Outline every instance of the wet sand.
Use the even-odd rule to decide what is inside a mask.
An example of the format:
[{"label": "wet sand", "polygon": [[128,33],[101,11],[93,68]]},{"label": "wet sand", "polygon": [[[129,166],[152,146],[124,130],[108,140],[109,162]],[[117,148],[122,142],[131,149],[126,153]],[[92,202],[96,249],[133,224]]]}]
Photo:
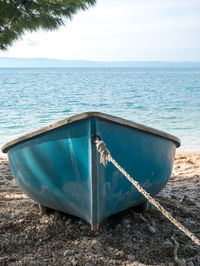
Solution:
[{"label": "wet sand", "polygon": [[[177,253],[179,259],[181,259],[184,265],[192,266],[200,265],[200,247],[195,244],[186,236],[173,225],[160,213],[152,206],[143,214],[137,213],[131,209],[108,218],[101,224],[100,231],[95,233],[90,231],[90,226],[80,219],[75,217],[54,212],[48,215],[41,214],[37,204],[30,199],[19,190],[13,179],[10,171],[9,164],[6,158],[0,158],[0,265],[83,265],[87,266],[98,265],[178,265],[174,258],[175,242],[170,238],[176,233],[175,238],[179,245]],[[200,239],[200,152],[178,152],[176,156],[174,168],[171,178],[167,185],[156,198],[172,215]]]}]

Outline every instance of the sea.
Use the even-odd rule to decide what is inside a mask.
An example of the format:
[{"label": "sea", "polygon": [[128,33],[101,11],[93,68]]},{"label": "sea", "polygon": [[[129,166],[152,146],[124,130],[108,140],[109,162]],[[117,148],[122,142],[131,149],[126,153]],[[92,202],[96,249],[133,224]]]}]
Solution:
[{"label": "sea", "polygon": [[0,68],[0,148],[6,143],[22,135],[73,115],[88,111],[97,111],[102,112],[123,118],[158,129],[177,136],[181,141],[181,146],[178,150],[191,151],[200,151],[200,68],[144,68],[139,68]]}]

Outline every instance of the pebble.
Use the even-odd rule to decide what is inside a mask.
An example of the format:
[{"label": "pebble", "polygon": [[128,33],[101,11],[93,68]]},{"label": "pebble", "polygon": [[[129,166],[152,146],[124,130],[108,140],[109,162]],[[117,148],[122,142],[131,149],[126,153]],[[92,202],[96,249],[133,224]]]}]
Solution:
[{"label": "pebble", "polygon": [[15,246],[11,246],[7,248],[7,251],[12,252],[14,252],[16,250]]},{"label": "pebble", "polygon": [[117,231],[120,231],[122,227],[121,224],[117,224],[115,228]]},{"label": "pebble", "polygon": [[77,265],[78,264],[78,260],[77,262],[74,258],[71,262],[73,266]]},{"label": "pebble", "polygon": [[56,212],[55,210],[54,215],[56,218],[60,218],[61,216],[61,215],[57,210]]},{"label": "pebble", "polygon": [[6,175],[6,179],[8,180],[12,180],[14,178],[10,175]]},{"label": "pebble", "polygon": [[194,266],[193,262],[189,261],[191,262],[188,262],[187,266]]},{"label": "pebble", "polygon": [[143,213],[139,213],[138,216],[139,218],[143,220],[143,222],[145,222],[146,224],[147,221],[142,214]]},{"label": "pebble", "polygon": [[95,266],[95,265],[89,262],[88,262],[84,265],[87,266]]},{"label": "pebble", "polygon": [[164,246],[169,247],[173,246],[173,243],[169,241],[166,241],[161,244]]},{"label": "pebble", "polygon": [[128,218],[124,218],[121,223],[124,225],[130,224],[130,220]]},{"label": "pebble", "polygon": [[156,230],[153,226],[149,225],[148,224],[148,228],[147,226],[149,232],[151,232],[153,234],[157,233],[156,232]]},{"label": "pebble", "polygon": [[97,252],[98,251],[100,250],[102,246],[100,242],[97,240],[95,239],[91,241],[91,245],[93,249],[94,248]]},{"label": "pebble", "polygon": [[69,249],[65,250],[65,251],[63,255],[66,256],[73,255],[74,254],[74,250],[72,249]]},{"label": "pebble", "polygon": [[134,256],[136,255],[130,254],[127,256],[128,260],[133,261],[134,261],[136,257]]},{"label": "pebble", "polygon": [[84,230],[88,230],[89,229],[88,225],[84,225],[80,226],[80,229],[84,231]]},{"label": "pebble", "polygon": [[55,242],[51,245],[55,248],[61,248],[62,246],[60,242]]},{"label": "pebble", "polygon": [[4,263],[6,260],[6,258],[2,257],[0,257],[0,265],[4,265]]},{"label": "pebble", "polygon": [[128,223],[126,226],[127,229],[130,229],[131,227],[130,223],[129,225]]},{"label": "pebble", "polygon": [[68,220],[65,222],[65,226],[67,226],[71,224],[71,222],[72,221]]},{"label": "pebble", "polygon": [[113,248],[109,246],[106,248],[106,250],[108,253],[109,254],[113,254],[114,252],[114,248]]}]

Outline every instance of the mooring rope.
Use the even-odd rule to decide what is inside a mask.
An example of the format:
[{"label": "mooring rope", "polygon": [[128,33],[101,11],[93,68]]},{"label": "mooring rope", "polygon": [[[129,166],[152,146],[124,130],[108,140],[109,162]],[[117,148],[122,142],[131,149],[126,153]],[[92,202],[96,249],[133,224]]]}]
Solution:
[{"label": "mooring rope", "polygon": [[100,163],[101,163],[106,167],[107,162],[112,162],[115,167],[135,186],[139,192],[141,192],[149,202],[157,208],[160,212],[183,232],[192,240],[198,245],[200,246],[200,240],[191,232],[180,223],[174,218],[172,216],[168,211],[166,211],[162,205],[150,196],[150,194],[143,189],[139,184],[139,183],[132,178],[114,159],[111,155],[105,144],[102,140],[96,140],[95,142],[97,149],[97,150],[100,154]]}]

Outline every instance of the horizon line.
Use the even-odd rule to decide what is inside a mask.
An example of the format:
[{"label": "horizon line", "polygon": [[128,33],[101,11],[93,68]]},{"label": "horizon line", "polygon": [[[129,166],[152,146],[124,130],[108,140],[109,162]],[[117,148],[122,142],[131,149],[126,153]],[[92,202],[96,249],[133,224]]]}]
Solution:
[{"label": "horizon line", "polygon": [[122,63],[120,62],[127,63],[200,63],[200,61],[188,60],[183,60],[185,61],[179,60],[174,61],[172,60],[125,60],[127,59],[121,60],[116,60],[118,61],[112,60],[99,60],[81,59],[64,59],[45,57],[10,57],[0,56],[0,59],[21,59],[30,60],[30,59],[49,60],[67,61],[71,61],[75,62],[79,61],[80,62],[86,62],[97,63],[95,62],[104,63]]}]

